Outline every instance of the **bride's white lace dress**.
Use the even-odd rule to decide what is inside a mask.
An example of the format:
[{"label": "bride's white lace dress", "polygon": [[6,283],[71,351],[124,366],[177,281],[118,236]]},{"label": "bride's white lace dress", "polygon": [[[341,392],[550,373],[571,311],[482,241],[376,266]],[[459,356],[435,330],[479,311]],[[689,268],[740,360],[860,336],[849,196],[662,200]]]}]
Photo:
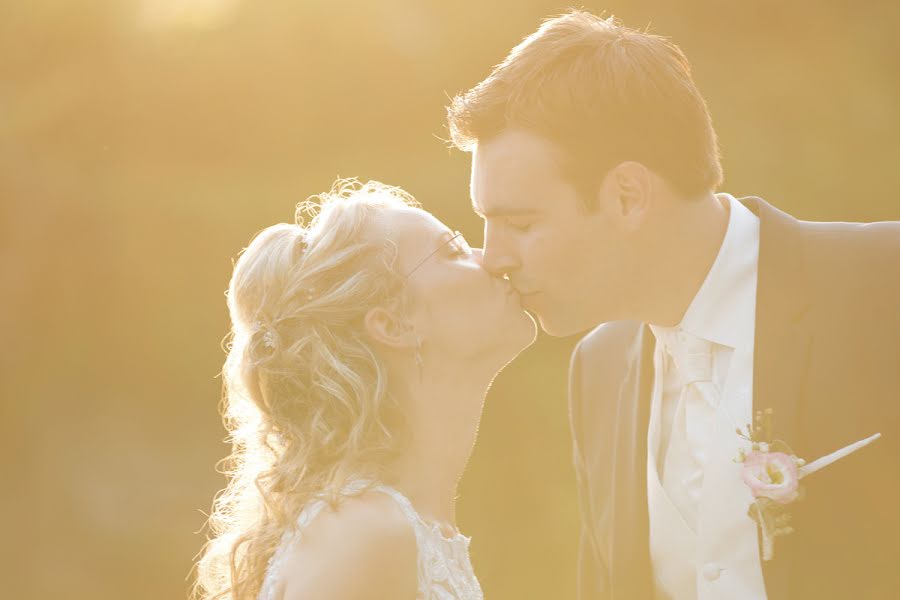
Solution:
[{"label": "bride's white lace dress", "polygon": [[[449,537],[444,535],[439,525],[423,519],[405,496],[394,488],[381,484],[377,484],[370,489],[389,495],[399,505],[415,533],[418,551],[418,589],[416,600],[483,600],[483,593],[473,571],[468,552],[470,539],[458,532]],[[281,600],[279,585],[284,561],[291,548],[303,534],[303,530],[320,512],[328,504],[323,500],[314,500],[300,513],[296,530],[286,531],[269,563],[259,600]],[[349,495],[357,492],[369,483],[363,481],[351,483],[345,490]]]}]

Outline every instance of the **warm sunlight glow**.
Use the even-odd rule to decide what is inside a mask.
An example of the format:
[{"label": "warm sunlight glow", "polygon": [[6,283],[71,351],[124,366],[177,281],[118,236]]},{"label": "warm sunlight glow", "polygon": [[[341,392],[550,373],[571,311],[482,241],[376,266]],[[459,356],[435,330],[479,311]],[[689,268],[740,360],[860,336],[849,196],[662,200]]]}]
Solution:
[{"label": "warm sunlight glow", "polygon": [[141,0],[139,8],[138,19],[141,26],[153,30],[158,30],[174,28],[191,28],[206,29],[219,27],[227,23],[234,16],[241,0]]}]

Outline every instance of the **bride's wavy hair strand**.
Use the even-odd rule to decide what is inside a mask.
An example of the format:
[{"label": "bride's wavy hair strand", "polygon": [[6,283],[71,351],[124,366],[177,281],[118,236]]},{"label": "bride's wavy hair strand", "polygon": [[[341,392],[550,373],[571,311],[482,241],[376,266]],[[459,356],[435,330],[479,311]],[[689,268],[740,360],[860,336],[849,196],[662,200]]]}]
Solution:
[{"label": "bride's wavy hair strand", "polygon": [[249,600],[258,597],[269,561],[284,531],[292,528],[303,506],[316,496],[336,505],[340,491],[351,477],[379,477],[379,469],[401,449],[402,415],[387,391],[386,367],[363,334],[362,321],[369,308],[387,306],[404,311],[405,281],[395,267],[397,248],[392,242],[370,232],[377,213],[392,208],[419,206],[404,190],[375,182],[339,180],[329,192],[311,198],[298,205],[294,224],[276,224],[258,233],[236,261],[226,298],[232,325],[226,344],[227,356],[223,370],[222,415],[233,450],[222,465],[229,484],[216,496],[208,523],[210,538],[197,561],[193,597],[197,600]]}]

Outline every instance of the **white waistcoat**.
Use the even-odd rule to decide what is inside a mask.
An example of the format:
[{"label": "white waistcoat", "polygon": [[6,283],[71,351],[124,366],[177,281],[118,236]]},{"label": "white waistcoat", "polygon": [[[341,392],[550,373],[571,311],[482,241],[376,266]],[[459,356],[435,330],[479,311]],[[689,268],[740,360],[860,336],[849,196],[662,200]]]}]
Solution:
[{"label": "white waistcoat", "polygon": [[716,370],[724,376],[718,381],[720,394],[705,464],[695,532],[685,521],[661,485],[657,461],[660,441],[661,404],[678,391],[667,389],[659,343],[654,358],[655,377],[648,436],[647,483],[651,557],[658,597],[680,600],[702,599],[759,600],[766,598],[755,523],[746,515],[753,497],[741,478],[741,464],[733,461],[744,444],[734,431],[751,423],[753,407],[752,393],[755,304],[759,240],[759,224],[756,216],[731,196],[720,194],[719,199],[731,208],[728,229],[715,263],[679,326],[692,334],[717,344],[714,360]]}]

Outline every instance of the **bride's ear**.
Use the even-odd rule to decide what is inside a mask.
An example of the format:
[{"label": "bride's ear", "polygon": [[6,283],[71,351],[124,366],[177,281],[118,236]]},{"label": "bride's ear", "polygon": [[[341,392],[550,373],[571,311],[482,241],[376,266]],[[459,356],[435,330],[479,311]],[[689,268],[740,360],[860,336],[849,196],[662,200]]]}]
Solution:
[{"label": "bride's ear", "polygon": [[395,313],[385,307],[374,307],[367,312],[364,318],[364,328],[368,337],[377,344],[386,347],[396,349],[408,349],[416,346],[416,339],[412,328]]}]

